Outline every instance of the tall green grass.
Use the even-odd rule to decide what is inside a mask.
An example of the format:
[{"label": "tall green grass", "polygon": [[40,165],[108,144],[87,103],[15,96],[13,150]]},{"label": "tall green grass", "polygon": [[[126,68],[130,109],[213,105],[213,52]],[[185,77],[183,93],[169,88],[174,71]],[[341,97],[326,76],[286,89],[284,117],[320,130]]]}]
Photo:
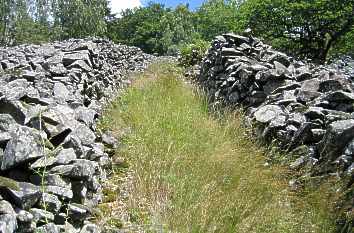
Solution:
[{"label": "tall green grass", "polygon": [[268,232],[277,233],[303,233],[308,232],[321,233],[333,232],[334,226],[328,208],[329,206],[326,193],[322,190],[313,190],[296,195],[288,190],[288,171],[278,166],[265,166],[265,150],[247,135],[247,130],[242,123],[242,114],[229,112],[218,117],[209,113],[207,103],[203,97],[196,92],[192,86],[183,82],[181,78],[181,71],[172,65],[166,64],[156,64],[138,78],[134,84],[106,113],[101,126],[113,130],[118,134],[121,129],[131,128],[130,132],[122,140],[123,146],[116,154],[127,160],[134,175],[133,186],[128,206],[132,213],[140,212],[149,214],[135,214],[137,224],[161,224],[170,232],[215,232],[226,233],[230,232],[245,233],[251,232],[264,233]]}]

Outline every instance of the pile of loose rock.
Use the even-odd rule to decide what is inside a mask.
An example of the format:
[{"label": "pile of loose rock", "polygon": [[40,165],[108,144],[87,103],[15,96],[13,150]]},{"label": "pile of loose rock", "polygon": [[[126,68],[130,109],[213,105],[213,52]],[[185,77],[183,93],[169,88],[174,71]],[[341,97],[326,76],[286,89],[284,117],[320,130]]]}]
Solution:
[{"label": "pile of loose rock", "polygon": [[142,71],[153,58],[137,48],[114,44],[106,40],[98,39],[87,39],[85,40],[71,40],[42,45],[25,45],[9,48],[0,48],[0,232],[99,232],[99,227],[86,220],[95,212],[94,207],[102,200],[102,189],[101,184],[106,178],[106,170],[111,164],[110,154],[117,146],[116,140],[108,133],[96,133],[96,121],[104,104],[123,87],[129,82],[125,79],[128,71]]},{"label": "pile of loose rock", "polygon": [[338,58],[337,58],[329,64],[329,68],[330,67],[334,69],[339,70],[350,79],[354,80],[354,60],[352,57],[348,56],[342,56]]},{"label": "pile of loose rock", "polygon": [[240,36],[232,34],[227,34],[216,37],[202,62],[197,80],[207,92],[211,101],[215,104],[238,106],[243,106],[246,110],[247,117],[253,124],[259,137],[268,142],[277,142],[281,148],[287,150],[290,162],[293,169],[306,167],[318,174],[335,174],[349,178],[351,187],[354,180],[354,92],[352,80],[348,78],[353,71],[346,71],[347,75],[343,75],[339,71],[327,66],[317,66],[299,61],[273,49],[256,38]]}]

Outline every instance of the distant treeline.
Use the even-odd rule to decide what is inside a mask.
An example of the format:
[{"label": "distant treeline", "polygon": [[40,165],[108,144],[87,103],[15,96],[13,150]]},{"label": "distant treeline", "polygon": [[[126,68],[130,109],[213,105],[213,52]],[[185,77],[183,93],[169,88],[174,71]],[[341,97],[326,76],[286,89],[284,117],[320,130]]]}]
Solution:
[{"label": "distant treeline", "polygon": [[109,38],[116,42],[138,46],[148,53],[169,54],[175,54],[192,44],[201,47],[215,36],[227,32],[241,33],[249,27],[252,31],[253,35],[264,39],[275,47],[293,55],[309,58],[317,62],[324,62],[330,55],[347,54],[354,54],[354,0],[206,0],[202,6],[193,12],[187,5],[180,5],[175,8],[168,8],[161,4],[151,3],[147,6],[123,11],[119,16],[111,14],[108,0],[1,0],[0,7],[0,44],[5,45],[11,45],[25,43],[38,43],[75,37],[97,36]]}]

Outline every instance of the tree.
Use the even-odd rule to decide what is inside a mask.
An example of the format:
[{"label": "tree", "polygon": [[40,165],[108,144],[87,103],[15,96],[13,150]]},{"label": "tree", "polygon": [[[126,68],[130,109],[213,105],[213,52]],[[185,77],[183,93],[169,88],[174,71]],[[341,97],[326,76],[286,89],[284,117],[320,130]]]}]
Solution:
[{"label": "tree", "polygon": [[332,56],[348,55],[354,57],[354,42],[353,44],[354,38],[354,28],[353,26],[350,32],[349,32],[338,41],[332,48],[329,52]]},{"label": "tree", "polygon": [[10,37],[9,36],[9,31],[12,20],[13,13],[15,4],[15,1],[13,0],[2,0],[0,3],[0,45],[5,45],[7,44]]},{"label": "tree", "polygon": [[147,7],[143,7],[134,9],[127,9],[121,13],[121,17],[109,23],[109,36],[113,41],[130,45],[138,46],[148,53],[168,54],[175,54],[181,44],[184,44],[190,42],[192,38],[196,36],[193,21],[194,20],[193,13],[189,11],[188,6],[184,5],[179,5],[174,9],[166,8],[161,4],[150,3]]},{"label": "tree", "polygon": [[107,0],[55,0],[52,5],[53,5],[53,9],[54,27],[60,27],[62,32],[61,39],[64,39],[73,37],[77,38],[89,36],[104,36],[106,32],[106,16],[108,5]]},{"label": "tree", "polygon": [[325,62],[331,48],[337,44],[352,28],[354,24],[354,0],[248,0],[243,3],[240,9],[240,21],[244,28],[248,27],[252,28],[255,35],[263,37],[276,46],[301,57],[311,58],[315,62],[321,63]]},{"label": "tree", "polygon": [[202,36],[206,40],[212,40],[215,36],[232,31],[235,32],[241,31],[238,22],[238,10],[242,0],[208,0],[197,10],[195,18],[195,25],[196,29]]},{"label": "tree", "polygon": [[[49,23],[44,20],[49,19],[44,17],[40,20],[40,19],[36,20],[34,17],[29,14],[30,10],[30,3],[25,0],[17,0],[16,5],[16,10],[14,13],[14,25],[12,29],[12,36],[13,40],[10,44],[15,44],[32,43],[37,44],[47,42],[50,40],[50,36]],[[32,14],[35,14],[36,10],[34,10]]]}]

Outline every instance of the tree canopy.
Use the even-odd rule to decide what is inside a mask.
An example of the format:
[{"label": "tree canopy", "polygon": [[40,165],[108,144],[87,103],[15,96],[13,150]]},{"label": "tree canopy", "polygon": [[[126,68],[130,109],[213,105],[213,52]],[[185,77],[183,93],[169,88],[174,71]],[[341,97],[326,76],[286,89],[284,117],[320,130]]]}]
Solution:
[{"label": "tree canopy", "polygon": [[330,56],[344,54],[354,54],[354,46],[352,42],[354,38],[354,0],[206,0],[197,10],[191,10],[188,5],[180,5],[174,8],[170,8],[158,3],[150,3],[146,6],[122,11],[118,16],[110,13],[109,0],[2,0],[0,4],[0,44],[7,45],[26,43],[39,43],[48,41],[91,36],[107,37],[115,42],[138,46],[148,53],[167,54],[173,55],[185,48],[193,48],[189,45],[197,44],[198,50],[202,50],[206,42],[210,41],[217,35],[228,32],[239,33],[250,27],[254,35],[262,38],[275,47],[288,53],[304,58],[309,58],[316,62],[323,63]]},{"label": "tree canopy", "polygon": [[2,0],[0,4],[0,16],[1,20],[0,31],[0,43],[3,45],[9,45],[25,43],[40,43],[42,42],[75,37],[98,36],[106,36],[107,17],[110,12],[107,0]]},{"label": "tree canopy", "polygon": [[248,0],[243,3],[240,10],[241,16],[241,20],[245,26],[252,28],[255,35],[263,37],[276,46],[284,49],[298,56],[307,57],[319,62],[325,61],[330,50],[340,39],[353,30],[354,20],[354,0]]}]

